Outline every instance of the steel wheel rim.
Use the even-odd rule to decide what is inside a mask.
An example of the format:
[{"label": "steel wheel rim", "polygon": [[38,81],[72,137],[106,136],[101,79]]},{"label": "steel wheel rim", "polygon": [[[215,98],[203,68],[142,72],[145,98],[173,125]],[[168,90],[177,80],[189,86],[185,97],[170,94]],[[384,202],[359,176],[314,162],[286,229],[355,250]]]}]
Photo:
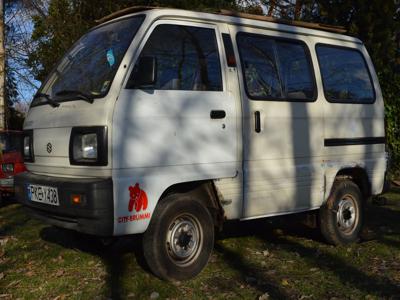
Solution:
[{"label": "steel wheel rim", "polygon": [[203,239],[203,232],[201,228],[200,223],[196,217],[190,214],[182,214],[174,219],[168,229],[166,242],[167,252],[172,261],[176,264],[181,266],[185,266],[189,265],[195,261],[199,254],[202,247]]},{"label": "steel wheel rim", "polygon": [[353,196],[346,194],[342,198],[339,202],[337,212],[337,225],[340,231],[344,233],[349,235],[353,233],[357,225],[359,216],[358,209],[356,202]]}]

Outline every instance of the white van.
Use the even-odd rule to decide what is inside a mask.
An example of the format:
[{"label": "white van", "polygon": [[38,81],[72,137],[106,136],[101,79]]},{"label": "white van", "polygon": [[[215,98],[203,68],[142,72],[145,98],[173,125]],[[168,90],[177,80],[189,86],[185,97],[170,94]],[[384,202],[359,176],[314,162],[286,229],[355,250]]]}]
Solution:
[{"label": "white van", "polygon": [[315,24],[282,24],[260,16],[203,13],[171,9],[132,8],[112,15],[77,41],[51,73],[32,102],[24,127],[24,154],[28,171],[15,179],[18,198],[32,214],[53,225],[103,237],[142,234],[144,255],[152,271],[163,279],[182,280],[193,277],[205,267],[213,248],[215,229],[220,228],[225,220],[246,220],[314,210],[319,210],[319,226],[327,241],[334,244],[350,243],[358,239],[363,220],[363,207],[367,198],[383,190],[386,166],[383,100],[377,77],[367,51],[359,39],[337,33],[336,29]]}]

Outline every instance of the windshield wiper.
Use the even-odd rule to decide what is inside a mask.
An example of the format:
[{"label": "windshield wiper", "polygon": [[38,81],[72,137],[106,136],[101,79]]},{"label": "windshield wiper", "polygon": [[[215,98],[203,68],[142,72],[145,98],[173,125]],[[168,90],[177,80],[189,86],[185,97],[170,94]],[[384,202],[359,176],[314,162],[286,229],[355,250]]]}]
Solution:
[{"label": "windshield wiper", "polygon": [[76,90],[63,90],[58,92],[54,95],[59,96],[70,96],[78,99],[83,100],[87,102],[92,104],[94,102],[94,98],[80,91]]},{"label": "windshield wiper", "polygon": [[46,103],[50,104],[53,107],[59,107],[60,105],[61,104],[51,98],[50,95],[42,93],[37,93],[33,98],[33,99],[40,98],[44,98],[48,101],[44,103]]}]

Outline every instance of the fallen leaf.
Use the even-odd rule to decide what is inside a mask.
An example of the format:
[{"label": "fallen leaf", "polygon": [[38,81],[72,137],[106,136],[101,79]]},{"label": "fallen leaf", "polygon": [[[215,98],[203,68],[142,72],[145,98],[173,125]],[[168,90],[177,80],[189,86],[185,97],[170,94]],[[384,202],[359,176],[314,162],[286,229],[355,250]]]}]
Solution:
[{"label": "fallen leaf", "polygon": [[268,300],[270,297],[268,293],[267,292],[262,295],[258,297],[260,298],[257,299],[262,300]]},{"label": "fallen leaf", "polygon": [[9,237],[1,237],[0,240],[0,246],[5,246],[8,241],[9,241]]},{"label": "fallen leaf", "polygon": [[287,263],[294,263],[294,261],[292,260],[288,260]]},{"label": "fallen leaf", "polygon": [[26,276],[31,277],[35,274],[34,273],[33,271],[29,271],[25,273]]},{"label": "fallen leaf", "polygon": [[286,279],[282,279],[281,284],[284,286],[288,286],[289,284],[288,280]]},{"label": "fallen leaf", "polygon": [[299,299],[299,300],[310,299],[308,298],[313,298],[313,294],[309,295],[302,295]]},{"label": "fallen leaf", "polygon": [[58,270],[55,274],[56,277],[58,277],[62,276],[65,272],[64,270]]}]

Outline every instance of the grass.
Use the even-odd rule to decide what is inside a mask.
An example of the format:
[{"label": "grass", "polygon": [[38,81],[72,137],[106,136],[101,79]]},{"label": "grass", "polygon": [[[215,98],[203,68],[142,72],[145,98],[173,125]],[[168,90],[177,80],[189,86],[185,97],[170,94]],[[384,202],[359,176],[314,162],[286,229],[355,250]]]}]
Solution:
[{"label": "grass", "polygon": [[0,208],[0,299],[148,299],[158,293],[160,299],[260,299],[288,299],[400,299],[400,190],[394,190],[386,195],[389,200],[387,204],[380,206],[368,204],[366,214],[366,228],[361,242],[350,246],[335,247],[325,244],[317,231],[303,226],[287,217],[275,220],[273,224],[268,220],[228,224],[216,242],[214,252],[206,269],[194,280],[174,284],[161,281],[149,273],[140,254],[140,237],[122,238],[106,247],[96,238],[49,226],[29,218],[17,203]]}]

